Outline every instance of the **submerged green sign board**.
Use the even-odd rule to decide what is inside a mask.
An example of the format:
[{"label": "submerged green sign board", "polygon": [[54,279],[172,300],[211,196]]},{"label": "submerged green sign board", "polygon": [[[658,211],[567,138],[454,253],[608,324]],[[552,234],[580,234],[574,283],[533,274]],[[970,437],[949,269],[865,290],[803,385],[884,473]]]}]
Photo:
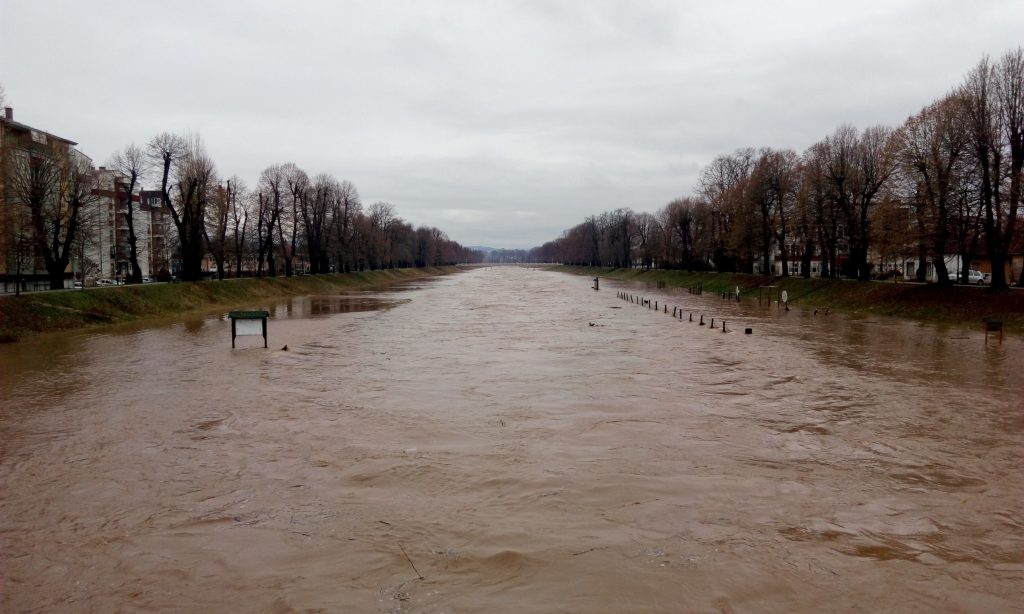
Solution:
[{"label": "submerged green sign board", "polygon": [[232,338],[232,348],[235,348],[235,340],[237,336],[250,336],[262,335],[264,340],[264,347],[268,348],[267,339],[267,320],[270,315],[268,311],[231,311],[228,315],[231,320]]}]

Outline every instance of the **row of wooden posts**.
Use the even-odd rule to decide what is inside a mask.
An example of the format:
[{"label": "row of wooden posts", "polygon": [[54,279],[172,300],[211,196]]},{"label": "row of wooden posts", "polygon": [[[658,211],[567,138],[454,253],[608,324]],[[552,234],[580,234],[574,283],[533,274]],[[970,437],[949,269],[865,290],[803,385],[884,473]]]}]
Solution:
[{"label": "row of wooden posts", "polygon": [[[657,300],[648,299],[625,292],[620,291],[617,298],[641,306],[647,306],[649,310],[660,311],[668,315],[668,304]],[[675,319],[684,320],[685,311],[679,307],[673,306],[672,317]],[[707,325],[704,314],[699,314],[698,323],[701,327]],[[720,322],[720,328],[723,333],[730,332],[726,326],[726,322],[723,318]],[[710,318],[710,328],[714,329],[718,328],[715,318]],[[688,312],[688,322],[695,322],[692,312]],[[752,328],[744,328],[745,334],[752,334]]]}]

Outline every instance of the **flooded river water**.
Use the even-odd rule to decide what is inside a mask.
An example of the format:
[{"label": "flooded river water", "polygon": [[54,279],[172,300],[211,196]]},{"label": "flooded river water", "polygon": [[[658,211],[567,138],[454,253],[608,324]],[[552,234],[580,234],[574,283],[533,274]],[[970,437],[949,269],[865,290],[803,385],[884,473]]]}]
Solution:
[{"label": "flooded river water", "polygon": [[[274,306],[269,341],[243,336],[234,351],[224,317],[42,338],[0,348],[0,612],[623,612],[1020,611],[1024,589],[1024,402],[1020,393],[1024,344],[1018,337],[985,346],[982,332],[793,310],[604,281],[596,293],[586,278],[516,267],[466,272],[376,294],[298,299]],[[620,290],[668,304],[668,314],[618,299]],[[730,333],[689,322],[690,313],[726,320]]]}]

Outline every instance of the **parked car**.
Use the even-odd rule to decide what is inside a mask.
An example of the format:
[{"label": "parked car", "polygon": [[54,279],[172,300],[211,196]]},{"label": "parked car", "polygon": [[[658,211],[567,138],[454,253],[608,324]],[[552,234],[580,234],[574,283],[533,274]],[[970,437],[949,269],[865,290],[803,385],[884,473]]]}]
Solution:
[{"label": "parked car", "polygon": [[148,276],[144,276],[143,278],[142,276],[142,283],[153,283],[154,279]]},{"label": "parked car", "polygon": [[96,286],[111,286],[116,285],[114,281],[106,278],[96,279]]},{"label": "parked car", "polygon": [[972,284],[976,284],[980,285],[986,283],[986,275],[976,270],[969,270],[967,278],[968,283]]}]

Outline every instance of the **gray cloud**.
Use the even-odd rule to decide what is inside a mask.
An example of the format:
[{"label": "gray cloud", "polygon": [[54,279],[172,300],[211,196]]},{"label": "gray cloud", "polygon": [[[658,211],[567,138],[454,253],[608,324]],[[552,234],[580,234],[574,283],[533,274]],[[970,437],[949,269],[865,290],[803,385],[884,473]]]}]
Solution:
[{"label": "gray cloud", "polygon": [[43,2],[4,0],[0,20],[0,77],[18,119],[81,142],[82,150],[100,163],[118,148],[165,130],[201,132],[223,175],[237,174],[252,184],[266,165],[291,160],[312,173],[329,172],[356,184],[365,201],[388,200],[410,223],[436,225],[462,243],[525,248],[553,238],[588,215],[621,206],[651,211],[692,190],[700,168],[718,154],[744,146],[808,147],[843,123],[895,125],[954,86],[985,52],[996,56],[1020,42],[1024,4],[1012,1],[882,1],[838,4],[806,1],[758,2],[391,2]]}]

